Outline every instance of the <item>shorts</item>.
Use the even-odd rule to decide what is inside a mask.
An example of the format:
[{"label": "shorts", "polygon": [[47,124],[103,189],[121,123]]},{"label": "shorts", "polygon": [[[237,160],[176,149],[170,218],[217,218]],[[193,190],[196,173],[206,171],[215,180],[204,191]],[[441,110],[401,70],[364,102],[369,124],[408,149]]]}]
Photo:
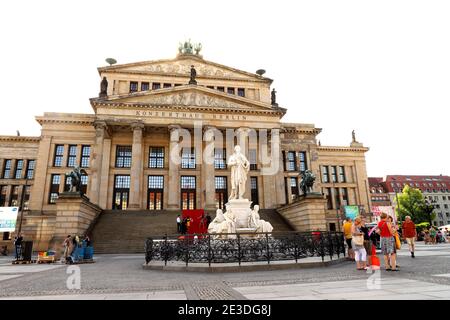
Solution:
[{"label": "shorts", "polygon": [[383,255],[387,255],[391,254],[396,253],[395,246],[395,241],[394,237],[381,237],[380,240],[381,248],[381,252]]},{"label": "shorts", "polygon": [[355,249],[355,261],[366,261],[367,256],[367,252],[366,252],[365,248],[360,248],[362,249]]},{"label": "shorts", "polygon": [[352,238],[348,239],[346,239],[346,244],[347,242],[348,249],[352,249]]},{"label": "shorts", "polygon": [[406,238],[407,244],[413,246],[415,245],[415,238]]}]

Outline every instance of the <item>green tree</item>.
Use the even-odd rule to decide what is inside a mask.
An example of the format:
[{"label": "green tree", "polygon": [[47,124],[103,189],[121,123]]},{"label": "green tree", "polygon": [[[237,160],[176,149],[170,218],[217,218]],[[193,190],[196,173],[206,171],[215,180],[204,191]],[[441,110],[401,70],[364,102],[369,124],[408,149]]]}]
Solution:
[{"label": "green tree", "polygon": [[396,213],[399,220],[403,221],[408,214],[415,223],[428,222],[431,224],[432,220],[435,218],[434,207],[427,203],[420,189],[410,188],[407,184],[403,190],[401,194],[398,194],[398,203],[396,207]]}]

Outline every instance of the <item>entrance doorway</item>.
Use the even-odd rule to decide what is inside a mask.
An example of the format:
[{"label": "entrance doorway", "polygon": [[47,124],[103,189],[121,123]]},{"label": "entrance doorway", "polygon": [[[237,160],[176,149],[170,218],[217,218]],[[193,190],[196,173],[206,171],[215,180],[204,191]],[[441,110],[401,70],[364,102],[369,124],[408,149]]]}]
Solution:
[{"label": "entrance doorway", "polygon": [[117,175],[116,174],[115,179],[113,198],[113,210],[126,210],[128,206],[130,183],[130,176],[128,175]]},{"label": "entrance doorway", "polygon": [[182,210],[192,210],[196,209],[196,177],[194,176],[181,176],[181,206]]}]

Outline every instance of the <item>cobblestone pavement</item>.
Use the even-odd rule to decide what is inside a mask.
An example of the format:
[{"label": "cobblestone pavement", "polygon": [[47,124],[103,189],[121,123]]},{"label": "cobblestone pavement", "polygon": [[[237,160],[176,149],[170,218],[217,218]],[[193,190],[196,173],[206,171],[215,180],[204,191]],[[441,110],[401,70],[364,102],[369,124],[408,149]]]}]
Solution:
[{"label": "cobblestone pavement", "polygon": [[407,246],[403,247],[399,254],[400,272],[390,272],[382,271],[376,274],[371,274],[355,270],[355,263],[348,261],[327,267],[306,269],[265,271],[234,273],[190,273],[149,270],[142,270],[143,255],[101,255],[96,258],[96,263],[79,265],[81,277],[81,289],[70,290],[67,286],[68,265],[10,265],[10,257],[0,257],[0,299],[126,299],[186,299],[190,300],[271,299],[376,299],[382,298],[423,299],[450,299],[450,244],[428,245],[418,244],[415,259],[410,258]]}]

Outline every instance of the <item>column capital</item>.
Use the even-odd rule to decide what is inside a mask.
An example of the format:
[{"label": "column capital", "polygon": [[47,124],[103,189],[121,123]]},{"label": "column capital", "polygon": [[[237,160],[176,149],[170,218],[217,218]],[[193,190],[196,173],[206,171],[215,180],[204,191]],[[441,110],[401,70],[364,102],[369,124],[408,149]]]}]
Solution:
[{"label": "column capital", "polygon": [[180,137],[179,136],[179,131],[181,128],[181,126],[177,125],[169,125],[168,128],[170,135],[170,142],[179,142]]},{"label": "column capital", "polygon": [[130,126],[133,131],[138,130],[143,130],[145,127],[144,123],[139,121],[138,121],[131,123],[131,125]]},{"label": "column capital", "polygon": [[107,123],[105,121],[101,121],[97,120],[93,122],[95,123],[93,124],[96,130],[101,129],[106,129],[107,127]]}]

